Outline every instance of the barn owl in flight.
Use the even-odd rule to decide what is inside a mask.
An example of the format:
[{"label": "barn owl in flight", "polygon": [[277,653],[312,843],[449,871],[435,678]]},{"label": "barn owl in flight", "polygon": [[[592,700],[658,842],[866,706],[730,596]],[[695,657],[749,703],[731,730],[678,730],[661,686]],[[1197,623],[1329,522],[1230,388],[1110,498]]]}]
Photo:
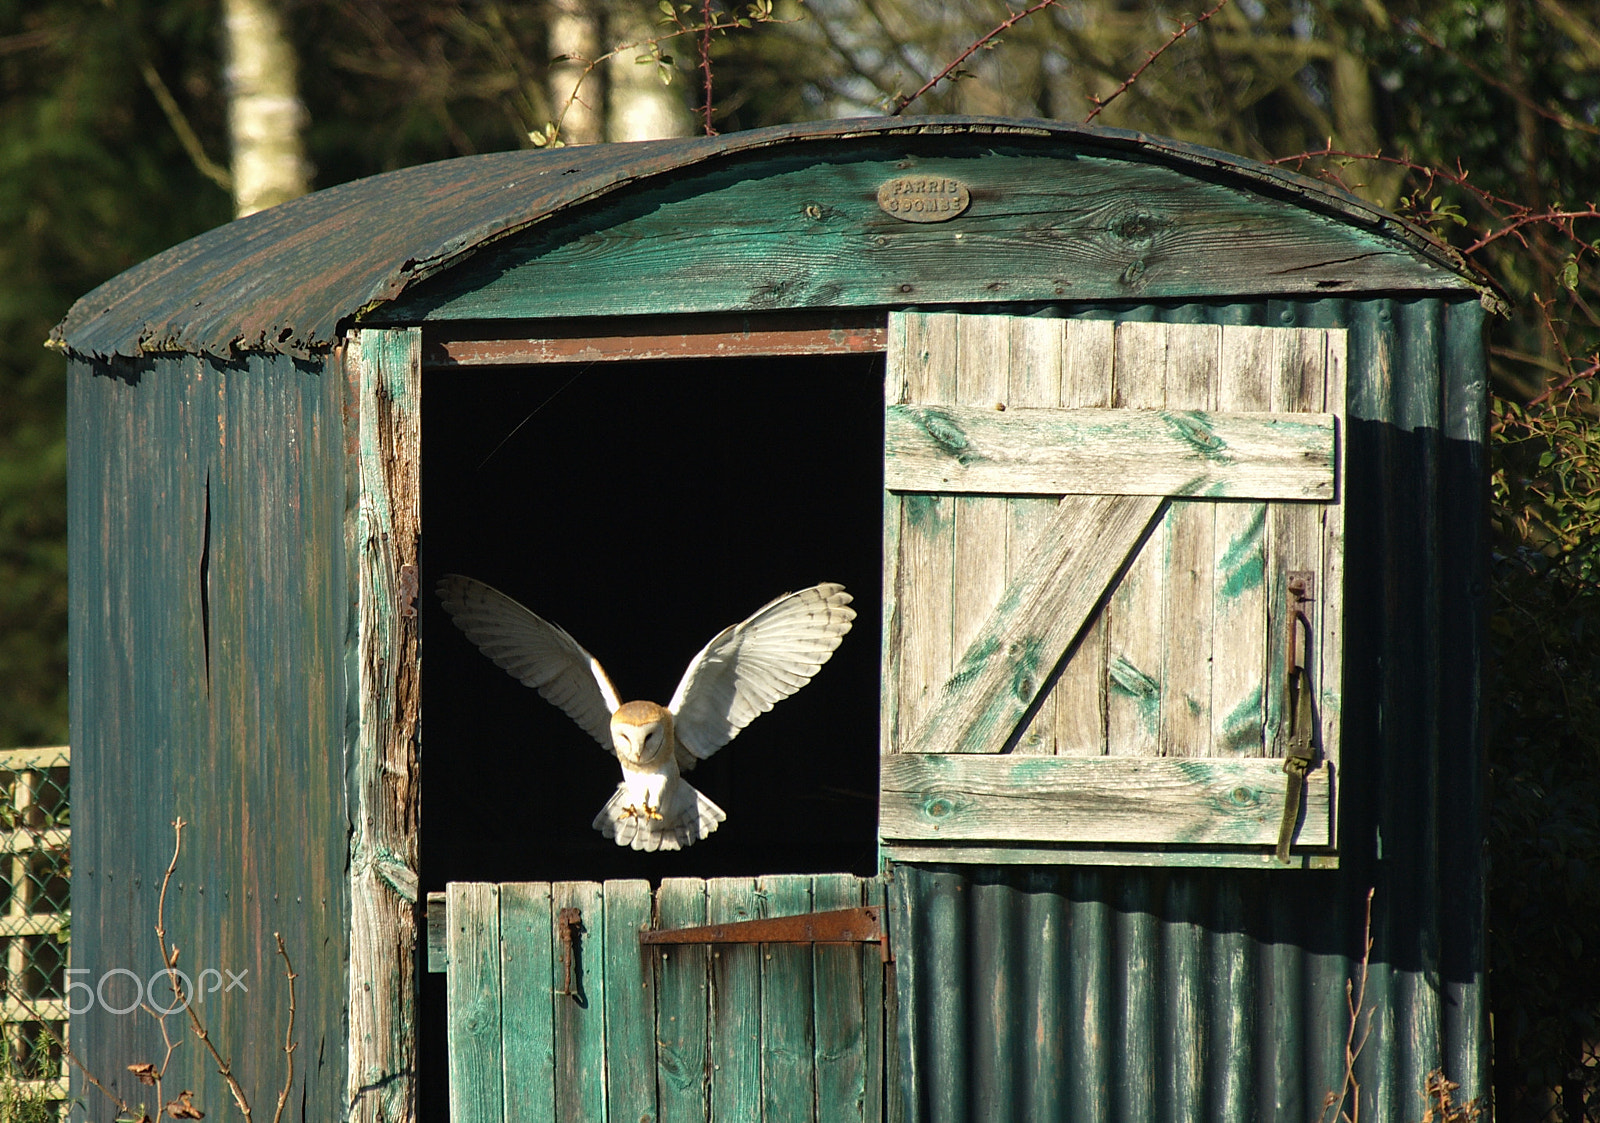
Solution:
[{"label": "barn owl in flight", "polygon": [[708,836],[725,818],[724,810],[680,777],[729,742],[756,717],[806,684],[835,651],[856,615],[841,584],[825,583],[779,597],[715,636],[690,662],[668,706],[642,700],[622,703],[603,667],[569,634],[483,582],[450,574],[437,587],[444,607],[461,630],[491,660],[558,707],[619,760],[624,779],[591,824],[605,836],[636,850],[678,850]]}]

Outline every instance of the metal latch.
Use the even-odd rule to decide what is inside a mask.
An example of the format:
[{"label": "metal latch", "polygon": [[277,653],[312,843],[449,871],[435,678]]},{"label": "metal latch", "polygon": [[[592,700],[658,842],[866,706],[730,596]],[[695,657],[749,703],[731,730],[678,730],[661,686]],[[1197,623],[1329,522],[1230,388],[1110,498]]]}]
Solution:
[{"label": "metal latch", "polygon": [[880,907],[861,907],[780,917],[708,925],[677,929],[648,929],[640,932],[640,945],[744,943],[809,943],[813,944],[878,943],[882,962],[891,962],[887,933],[881,928]]},{"label": "metal latch", "polygon": [[1285,686],[1283,715],[1286,731],[1283,770],[1287,775],[1283,814],[1276,853],[1277,861],[1287,864],[1290,860],[1290,847],[1298,818],[1308,772],[1315,755],[1314,734],[1315,719],[1308,665],[1311,644],[1310,605],[1314,598],[1315,575],[1307,571],[1293,571],[1287,574],[1287,629],[1285,655]]}]

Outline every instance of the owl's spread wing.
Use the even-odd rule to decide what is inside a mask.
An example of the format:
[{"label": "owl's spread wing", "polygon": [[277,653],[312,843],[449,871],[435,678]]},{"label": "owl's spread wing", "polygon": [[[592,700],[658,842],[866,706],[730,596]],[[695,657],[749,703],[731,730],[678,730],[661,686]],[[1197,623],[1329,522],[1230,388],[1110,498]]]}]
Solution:
[{"label": "owl's spread wing", "polygon": [[610,730],[610,716],[620,705],[615,689],[600,664],[564,629],[543,619],[509,597],[480,581],[459,575],[447,575],[437,587],[441,602],[456,624],[488,658],[562,710],[608,751],[614,751]]},{"label": "owl's spread wing", "polygon": [[827,583],[776,598],[743,621],[720,632],[691,661],[668,708],[674,715],[679,768],[686,771],[733,739],[754,718],[807,683],[838,647],[856,614],[848,605],[852,598],[839,584]]}]

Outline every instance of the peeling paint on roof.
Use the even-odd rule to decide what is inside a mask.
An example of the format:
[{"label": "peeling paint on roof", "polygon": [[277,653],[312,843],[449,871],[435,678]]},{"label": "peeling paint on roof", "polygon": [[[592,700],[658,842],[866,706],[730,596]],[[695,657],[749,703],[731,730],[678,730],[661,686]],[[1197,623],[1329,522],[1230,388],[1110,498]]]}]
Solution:
[{"label": "peeling paint on roof", "polygon": [[176,351],[227,357],[254,350],[304,356],[329,349],[357,315],[393,301],[417,282],[460,263],[475,250],[578,204],[686,166],[788,146],[912,135],[981,135],[1053,139],[1076,148],[1125,153],[1284,198],[1363,228],[1382,231],[1446,272],[1464,273],[1460,260],[1421,231],[1327,184],[1217,151],[1125,131],[1052,122],[970,117],[906,117],[813,122],[718,136],[479,155],[404,169],[332,187],[226,224],[163,252],[110,280],[79,300],[52,333],[51,344],[83,358],[137,357]]}]

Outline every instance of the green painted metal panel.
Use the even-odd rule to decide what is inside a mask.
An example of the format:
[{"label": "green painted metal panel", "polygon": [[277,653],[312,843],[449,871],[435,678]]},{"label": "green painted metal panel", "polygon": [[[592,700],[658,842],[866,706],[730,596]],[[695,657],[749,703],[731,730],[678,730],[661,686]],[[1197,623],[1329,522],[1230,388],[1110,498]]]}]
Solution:
[{"label": "green painted metal panel", "polygon": [[[185,355],[100,368],[74,361],[69,382],[69,526],[74,766],[74,962],[93,984],[110,973],[106,999],[73,1019],[73,1044],[97,1074],[133,1104],[149,1094],[124,1068],[135,1059],[159,1062],[164,1050],[157,1027],[148,1017],[110,1013],[135,998],[132,976],[147,982],[160,966],[153,929],[161,876],[172,851],[172,819],[190,823],[167,899],[167,927],[187,972],[232,971],[246,988],[206,992],[196,1007],[260,1113],[273,1107],[285,1071],[281,1045],[290,1000],[272,935],[281,932],[296,970],[296,1076],[290,1099],[318,1118],[338,1118],[344,1098],[344,934],[349,924],[344,865],[348,830],[341,762],[348,689],[341,672],[350,619],[343,549],[346,477],[341,378],[283,356],[259,356],[224,365]],[[225,1114],[231,1099],[203,1049],[193,1041],[175,1053],[167,1088],[192,1088],[205,1111]]]}]

